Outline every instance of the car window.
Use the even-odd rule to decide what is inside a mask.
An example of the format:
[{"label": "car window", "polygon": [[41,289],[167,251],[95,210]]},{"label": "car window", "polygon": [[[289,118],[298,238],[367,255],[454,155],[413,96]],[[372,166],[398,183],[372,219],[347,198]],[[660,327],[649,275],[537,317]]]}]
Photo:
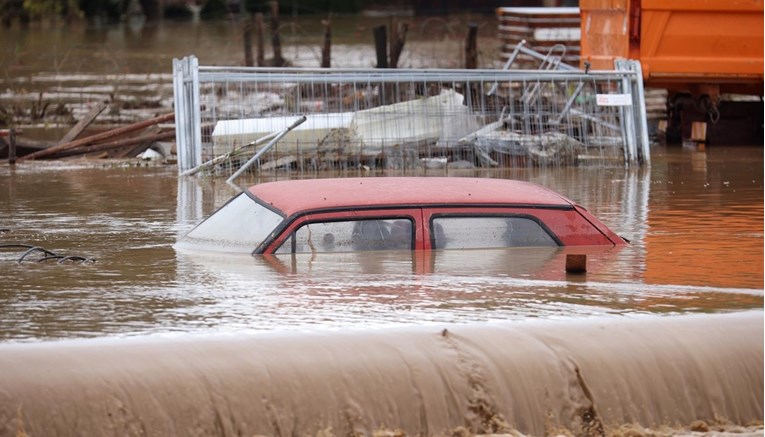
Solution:
[{"label": "car window", "polygon": [[533,219],[524,217],[483,216],[485,217],[437,217],[431,220],[431,235],[433,247],[437,249],[464,249],[502,247],[551,247],[559,245],[540,224]]},{"label": "car window", "polygon": [[208,218],[193,229],[180,241],[175,246],[179,248],[197,248],[217,251],[250,253],[258,247],[273,231],[283,220],[282,216],[258,203],[245,193],[241,193],[216,211]]},{"label": "car window", "polygon": [[284,242],[275,253],[291,253],[294,244],[294,253],[330,252],[341,252],[379,250],[409,250],[413,249],[412,240],[413,236],[411,219],[399,218],[401,219],[384,219],[320,222],[308,223],[298,228],[291,237]]}]

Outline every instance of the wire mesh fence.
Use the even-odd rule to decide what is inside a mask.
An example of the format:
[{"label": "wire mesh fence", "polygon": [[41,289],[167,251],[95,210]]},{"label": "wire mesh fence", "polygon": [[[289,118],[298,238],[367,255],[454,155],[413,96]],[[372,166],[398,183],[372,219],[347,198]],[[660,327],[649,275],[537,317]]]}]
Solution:
[{"label": "wire mesh fence", "polygon": [[[200,172],[230,175],[257,151],[262,154],[256,171],[283,171],[314,172],[322,170],[444,168],[639,164],[648,160],[647,138],[640,127],[645,125],[640,72],[629,63],[618,71],[587,73],[576,70],[450,70],[249,68],[199,67],[194,57],[174,62],[176,119],[180,173]],[[284,130],[305,114],[307,120],[287,133],[267,151],[260,150],[274,134]]]}]

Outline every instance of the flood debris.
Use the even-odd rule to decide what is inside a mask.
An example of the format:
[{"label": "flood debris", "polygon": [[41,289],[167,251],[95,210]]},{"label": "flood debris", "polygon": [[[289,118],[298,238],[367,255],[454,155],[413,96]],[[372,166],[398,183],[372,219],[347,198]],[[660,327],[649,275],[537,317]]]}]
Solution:
[{"label": "flood debris", "polygon": [[[448,156],[456,155],[447,151],[451,146],[443,139],[461,136],[478,129],[478,122],[465,105],[463,95],[451,89],[443,89],[438,95],[348,112],[317,114],[306,114],[307,123],[293,130],[266,158],[271,162],[261,162],[260,169],[292,168],[321,170],[335,168],[383,167],[396,169],[424,167],[429,168],[447,167]],[[282,129],[295,121],[298,116],[274,116],[257,118],[219,121],[212,132],[214,162],[223,166],[235,167],[238,163],[230,161],[222,163],[223,157],[237,155],[240,148],[251,146],[253,141],[271,132]],[[444,150],[443,156],[434,158],[430,152],[436,149]]]},{"label": "flood debris", "polygon": [[79,255],[64,255],[54,252],[43,247],[25,243],[8,243],[6,244],[0,244],[0,251],[4,252],[15,251],[20,251],[23,253],[15,260],[20,264],[24,262],[34,262],[39,263],[51,261],[56,261],[57,264],[77,263],[82,264],[91,264],[95,262],[95,259]]},{"label": "flood debris", "polygon": [[[100,158],[133,158],[153,147],[166,158],[169,154],[163,147],[155,146],[159,142],[173,140],[175,136],[175,127],[162,127],[160,124],[173,121],[175,113],[168,113],[145,120],[114,128],[81,138],[80,136],[96,119],[107,107],[107,104],[97,104],[55,144],[16,138],[15,152],[19,162],[41,159],[57,159],[75,156],[82,156]],[[0,136],[0,157],[10,157],[10,145],[5,136]]]},{"label": "flood debris", "polygon": [[[258,169],[313,170],[343,169],[363,167],[393,169],[441,169],[502,166],[511,163],[536,166],[577,165],[583,160],[588,162],[587,147],[582,141],[556,123],[541,124],[532,132],[522,127],[521,113],[509,100],[497,120],[474,112],[468,106],[464,95],[453,88],[444,87],[427,96],[396,103],[365,108],[350,112],[308,113],[305,125],[292,131],[274,150],[263,157]],[[238,167],[242,163],[231,160],[222,163],[223,156],[238,154],[240,148],[249,146],[258,138],[285,127],[299,116],[270,115],[253,118],[218,120],[212,132],[212,153],[219,165],[217,172]],[[505,116],[508,109],[514,114]]]}]

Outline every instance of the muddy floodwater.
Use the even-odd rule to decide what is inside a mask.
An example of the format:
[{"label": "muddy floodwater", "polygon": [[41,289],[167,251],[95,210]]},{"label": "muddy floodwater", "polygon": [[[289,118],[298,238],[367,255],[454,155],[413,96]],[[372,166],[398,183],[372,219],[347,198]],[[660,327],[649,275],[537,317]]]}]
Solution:
[{"label": "muddy floodwater", "polygon": [[[261,257],[176,252],[172,244],[238,191],[218,178],[179,178],[175,166],[109,160],[0,163],[0,436],[88,435],[433,436],[487,435],[656,436],[726,433],[763,436],[763,146],[653,146],[650,168],[520,168],[500,170],[413,170],[405,174],[355,170],[335,173],[299,174],[275,171],[237,180],[241,185],[293,178],[406,175],[507,178],[531,181],[554,189],[585,207],[631,244],[621,249],[567,248],[379,252]],[[172,111],[171,59],[195,54],[203,65],[241,65],[243,56],[240,22],[139,24],[129,20],[117,26],[45,25],[7,29],[0,41],[0,122],[22,128],[24,138],[57,141],[96,101],[110,104],[95,124],[118,125]],[[437,17],[412,21],[400,67],[461,67],[466,22],[479,21],[479,65],[498,68],[496,20],[484,17]],[[370,67],[375,64],[371,28],[392,23],[390,18],[333,17],[332,67]],[[284,56],[295,66],[318,67],[323,36],[319,19],[283,17]],[[587,273],[574,275],[563,271],[569,253],[587,254]]]},{"label": "muddy floodwater", "polygon": [[[622,249],[522,249],[367,253],[264,257],[210,255],[176,252],[171,245],[237,191],[219,179],[178,178],[176,168],[101,161],[35,162],[0,167],[1,243],[0,256],[0,435],[298,435],[333,436],[480,435],[670,436],[701,432],[729,432],[762,437],[763,385],[763,156],[761,147],[655,147],[650,169],[574,168],[449,171],[449,175],[515,178],[546,185],[579,202],[631,243]],[[587,253],[588,273],[573,276],[564,272],[566,253]],[[288,173],[266,173],[241,184],[298,177]],[[27,248],[38,247],[67,258],[40,260],[42,251]],[[366,175],[355,171],[313,177]]]},{"label": "muddy floodwater", "polygon": [[[455,175],[516,178],[547,185],[583,205],[632,244],[621,250],[584,250],[588,255],[587,275],[567,275],[563,269],[566,250],[524,249],[437,251],[427,255],[404,252],[305,255],[292,258],[226,257],[177,253],[171,247],[176,240],[236,192],[229,185],[214,179],[177,178],[175,167],[130,167],[99,163],[25,163],[14,168],[0,166],[0,225],[3,244],[20,243],[42,247],[60,255],[93,258],[93,264],[34,262],[40,254],[30,254],[19,264],[25,248],[8,248],[1,250],[0,289],[0,341],[32,341],[67,338],[251,331],[314,330],[546,318],[726,312],[763,307],[763,157],[761,148],[710,147],[703,151],[686,147],[655,148],[652,168],[643,170],[575,168],[472,171]],[[262,175],[259,181],[296,177],[282,172]]]}]

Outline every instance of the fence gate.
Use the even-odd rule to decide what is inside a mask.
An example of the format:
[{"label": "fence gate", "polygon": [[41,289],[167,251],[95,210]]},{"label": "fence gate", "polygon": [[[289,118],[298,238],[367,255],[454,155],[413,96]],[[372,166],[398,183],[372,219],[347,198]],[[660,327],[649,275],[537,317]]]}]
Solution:
[{"label": "fence gate", "polygon": [[252,142],[289,127],[303,114],[308,118],[260,157],[259,171],[287,169],[304,172],[365,167],[393,169],[427,168],[592,165],[649,165],[650,159],[640,64],[635,61],[620,61],[614,71],[585,72],[572,68],[525,70],[416,70],[394,69],[324,69],[199,66],[194,56],[174,61],[174,83],[179,173],[188,173],[202,164],[220,174],[230,174],[261,147]]}]

